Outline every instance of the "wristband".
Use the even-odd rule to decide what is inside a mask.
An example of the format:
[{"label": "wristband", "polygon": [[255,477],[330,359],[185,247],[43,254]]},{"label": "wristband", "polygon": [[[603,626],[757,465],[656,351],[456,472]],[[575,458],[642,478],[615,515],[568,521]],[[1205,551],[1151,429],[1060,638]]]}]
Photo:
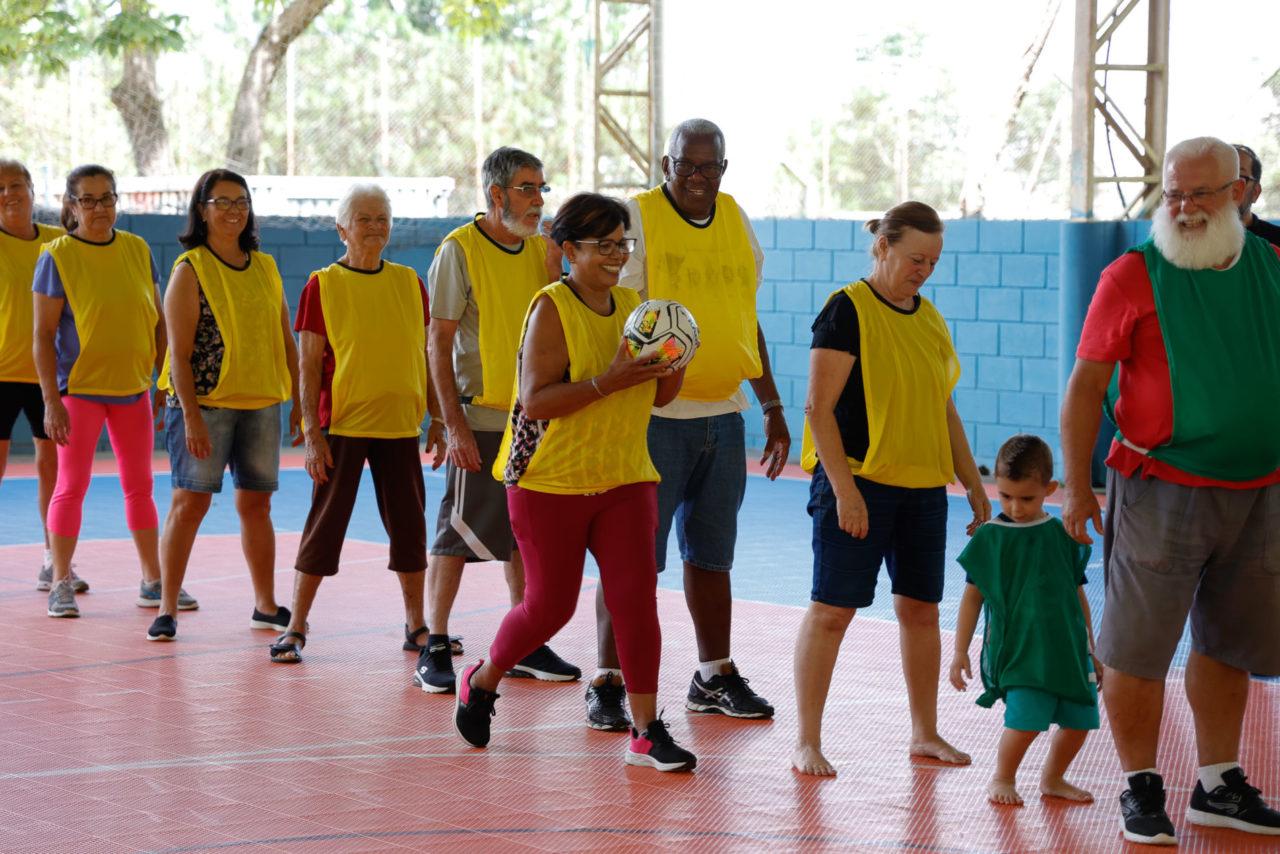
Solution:
[{"label": "wristband", "polygon": [[607,397],[607,393],[603,392],[600,388],[597,382],[597,378],[593,376],[590,380],[591,385],[598,395],[602,398]]},{"label": "wristband", "polygon": [[761,410],[762,414],[766,414],[775,409],[783,409],[783,402],[779,399],[774,399],[761,403]]}]

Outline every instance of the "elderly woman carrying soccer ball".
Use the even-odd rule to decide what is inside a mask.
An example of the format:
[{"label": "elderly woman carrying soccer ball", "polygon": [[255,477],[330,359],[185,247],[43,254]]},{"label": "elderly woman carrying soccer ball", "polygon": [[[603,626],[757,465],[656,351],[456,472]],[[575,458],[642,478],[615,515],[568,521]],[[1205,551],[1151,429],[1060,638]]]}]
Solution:
[{"label": "elderly woman carrying soccer ball", "polygon": [[551,238],[563,251],[571,272],[536,295],[528,313],[518,358],[516,399],[492,474],[505,482],[513,532],[525,561],[525,599],[505,616],[490,650],[490,658],[467,667],[458,679],[455,728],[472,747],[487,746],[498,684],[509,668],[556,633],[572,617],[578,598],[586,551],[598,562],[606,603],[613,617],[621,668],[628,688],[633,726],[624,762],[665,771],[690,770],[697,763],[694,755],[676,744],[655,711],[661,641],[656,604],[656,471],[650,459],[646,437],[651,408],[672,401],[683,382],[683,370],[648,354],[633,358],[623,334],[629,313],[641,302],[636,291],[618,286],[619,273],[634,242],[623,237],[630,218],[623,203],[589,192],[566,201],[552,224]]}]

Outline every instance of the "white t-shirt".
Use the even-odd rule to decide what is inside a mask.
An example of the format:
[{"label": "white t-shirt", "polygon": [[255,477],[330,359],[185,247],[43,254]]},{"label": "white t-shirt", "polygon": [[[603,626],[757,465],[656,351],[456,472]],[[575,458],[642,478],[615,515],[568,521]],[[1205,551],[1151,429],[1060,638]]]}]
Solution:
[{"label": "white t-shirt", "polygon": [[[638,291],[643,299],[648,298],[645,240],[639,203],[633,198],[625,203],[630,215],[631,227],[625,235],[636,239],[636,245],[621,273],[619,284]],[[725,401],[709,402],[686,400],[677,398],[664,407],[654,407],[653,413],[665,418],[684,419],[707,417],[746,410],[750,406],[747,398],[740,385],[733,395]],[[764,255],[746,212],[738,206],[755,261],[758,290],[763,278]],[[691,220],[700,226],[710,221],[709,217],[703,220]]]}]

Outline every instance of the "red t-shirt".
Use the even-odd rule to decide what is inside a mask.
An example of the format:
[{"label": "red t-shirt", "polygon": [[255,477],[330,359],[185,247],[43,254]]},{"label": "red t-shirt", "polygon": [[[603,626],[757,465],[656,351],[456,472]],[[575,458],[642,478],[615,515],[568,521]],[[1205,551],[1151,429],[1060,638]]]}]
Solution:
[{"label": "red t-shirt", "polygon": [[[1130,442],[1143,448],[1154,448],[1168,441],[1173,431],[1173,399],[1167,354],[1158,320],[1151,282],[1142,253],[1127,252],[1104,269],[1089,308],[1076,354],[1079,359],[1120,364],[1120,396],[1114,413],[1121,431]],[[1138,474],[1188,486],[1215,486],[1245,489],[1280,483],[1280,470],[1251,481],[1222,481],[1191,474],[1113,441],[1106,463],[1128,478]],[[1280,257],[1280,247],[1272,247]]]},{"label": "red t-shirt", "polygon": [[[336,365],[334,352],[327,340],[327,334],[319,288],[318,276],[313,274],[303,289],[294,326],[295,331],[305,331],[326,336],[326,343],[322,360],[321,383],[318,405],[318,412],[321,428],[325,430],[330,424],[332,409],[332,381]],[[426,288],[419,276],[418,283],[421,291],[424,326],[429,324],[429,301]]]}]

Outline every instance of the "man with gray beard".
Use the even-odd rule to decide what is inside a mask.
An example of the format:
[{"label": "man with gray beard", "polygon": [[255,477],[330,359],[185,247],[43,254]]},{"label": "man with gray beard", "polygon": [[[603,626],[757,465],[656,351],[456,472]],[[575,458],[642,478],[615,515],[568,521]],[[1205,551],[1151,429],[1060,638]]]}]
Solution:
[{"label": "man with gray beard", "polygon": [[[1105,706],[1127,787],[1120,798],[1126,840],[1173,845],[1176,833],[1165,809],[1165,787],[1156,766],[1166,675],[1190,614],[1191,646],[1185,669],[1185,687],[1195,724],[1199,772],[1185,818],[1191,823],[1280,836],[1280,813],[1268,807],[1239,765],[1244,713],[1250,687],[1249,674],[1280,674],[1280,444],[1280,251],[1243,228],[1237,210],[1245,194],[1236,149],[1208,136],[1180,142],[1165,155],[1163,204],[1155,214],[1151,238],[1105,268],[1089,308],[1063,405],[1061,426],[1066,482],[1063,522],[1074,539],[1089,544],[1088,521],[1104,536],[1105,604],[1096,655],[1106,665]],[[1105,529],[1100,506],[1090,487],[1089,464],[1104,402],[1118,427],[1109,455]]]},{"label": "man with gray beard", "polygon": [[[561,276],[561,251],[539,233],[545,194],[551,189],[545,184],[542,162],[533,154],[506,146],[490,153],[481,166],[487,209],[445,237],[427,274],[430,297],[429,363],[448,438],[446,490],[442,498],[429,560],[427,628],[406,627],[406,649],[421,649],[413,681],[427,693],[453,693],[456,684],[450,653],[459,651],[448,635],[448,619],[460,585],[464,563],[503,561],[511,606],[523,601],[524,570],[512,535],[503,485],[491,475],[509,412],[515,379],[516,354],[525,314],[535,293]],[[517,664],[512,674],[550,681],[573,681],[582,673],[543,645]]]}]

